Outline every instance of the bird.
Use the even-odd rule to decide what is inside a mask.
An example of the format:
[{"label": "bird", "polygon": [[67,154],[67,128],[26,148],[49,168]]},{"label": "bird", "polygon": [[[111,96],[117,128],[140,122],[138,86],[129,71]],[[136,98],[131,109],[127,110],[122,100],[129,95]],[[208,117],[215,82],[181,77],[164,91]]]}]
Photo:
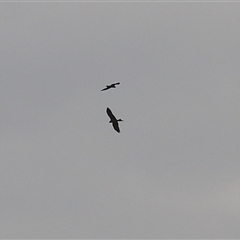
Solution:
[{"label": "bird", "polygon": [[110,85],[106,85],[106,87],[100,91],[104,91],[107,90],[111,88],[116,88],[116,85],[119,85],[121,83],[119,82],[115,83],[114,83]]},{"label": "bird", "polygon": [[121,119],[116,119],[116,118],[113,114],[111,110],[108,108],[106,110],[107,114],[110,118],[109,124],[110,123],[112,123],[113,128],[119,133],[120,133],[119,124],[118,126],[118,121],[124,121]]}]

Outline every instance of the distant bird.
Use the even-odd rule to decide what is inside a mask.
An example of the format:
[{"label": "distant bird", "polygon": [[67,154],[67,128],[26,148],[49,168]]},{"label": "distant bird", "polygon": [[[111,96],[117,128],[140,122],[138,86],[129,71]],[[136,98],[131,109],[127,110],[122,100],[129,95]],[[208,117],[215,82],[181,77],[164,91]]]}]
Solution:
[{"label": "distant bird", "polygon": [[113,114],[111,110],[108,108],[107,107],[106,111],[108,115],[110,118],[109,124],[110,123],[112,123],[114,129],[119,133],[120,133],[119,124],[118,126],[118,121],[124,121],[121,119],[116,119],[116,118]]},{"label": "distant bird", "polygon": [[116,88],[116,85],[119,85],[121,83],[119,82],[115,83],[114,83],[110,85],[106,85],[106,87],[100,91],[104,91],[107,90],[111,88]]}]

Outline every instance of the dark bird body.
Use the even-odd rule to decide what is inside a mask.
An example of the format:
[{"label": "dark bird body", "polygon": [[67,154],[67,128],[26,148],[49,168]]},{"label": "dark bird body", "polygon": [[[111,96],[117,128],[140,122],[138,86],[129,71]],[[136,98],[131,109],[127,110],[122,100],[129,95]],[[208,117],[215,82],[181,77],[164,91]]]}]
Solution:
[{"label": "dark bird body", "polygon": [[106,87],[100,91],[104,91],[107,90],[111,88],[115,88],[117,87],[115,86],[120,84],[120,82],[116,83],[114,83],[110,85],[106,85]]},{"label": "dark bird body", "polygon": [[118,126],[118,121],[124,121],[121,119],[116,119],[116,118],[113,114],[111,110],[110,110],[108,107],[106,111],[107,113],[110,118],[109,124],[110,123],[112,123],[114,129],[119,133],[120,133],[119,124]]}]

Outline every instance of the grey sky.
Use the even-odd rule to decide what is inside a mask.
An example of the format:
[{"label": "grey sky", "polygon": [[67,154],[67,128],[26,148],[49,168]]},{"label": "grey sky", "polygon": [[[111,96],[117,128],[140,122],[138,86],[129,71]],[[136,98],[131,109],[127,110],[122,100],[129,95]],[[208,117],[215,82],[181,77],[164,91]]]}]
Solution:
[{"label": "grey sky", "polygon": [[[0,3],[1,53],[1,87],[0,102],[1,106],[0,231],[0,238],[240,238],[240,109],[240,26],[239,3]],[[106,114],[106,107],[125,122],[120,122],[121,134],[115,133]],[[106,85],[117,81],[122,82],[117,88],[104,92],[99,91]]]}]

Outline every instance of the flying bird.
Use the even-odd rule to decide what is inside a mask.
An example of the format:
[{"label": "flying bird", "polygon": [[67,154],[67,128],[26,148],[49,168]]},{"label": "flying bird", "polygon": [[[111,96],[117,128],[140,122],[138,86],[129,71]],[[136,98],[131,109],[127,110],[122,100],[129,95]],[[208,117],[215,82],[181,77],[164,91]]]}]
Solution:
[{"label": "flying bird", "polygon": [[106,85],[106,87],[100,91],[104,91],[107,90],[111,88],[116,88],[116,85],[119,85],[121,83],[119,82],[115,83],[114,83],[110,85]]},{"label": "flying bird", "polygon": [[110,118],[109,124],[110,123],[112,123],[113,128],[119,133],[120,133],[119,124],[118,126],[118,121],[124,121],[121,119],[116,119],[116,118],[113,114],[111,110],[108,108],[107,107],[106,111],[108,115]]}]

